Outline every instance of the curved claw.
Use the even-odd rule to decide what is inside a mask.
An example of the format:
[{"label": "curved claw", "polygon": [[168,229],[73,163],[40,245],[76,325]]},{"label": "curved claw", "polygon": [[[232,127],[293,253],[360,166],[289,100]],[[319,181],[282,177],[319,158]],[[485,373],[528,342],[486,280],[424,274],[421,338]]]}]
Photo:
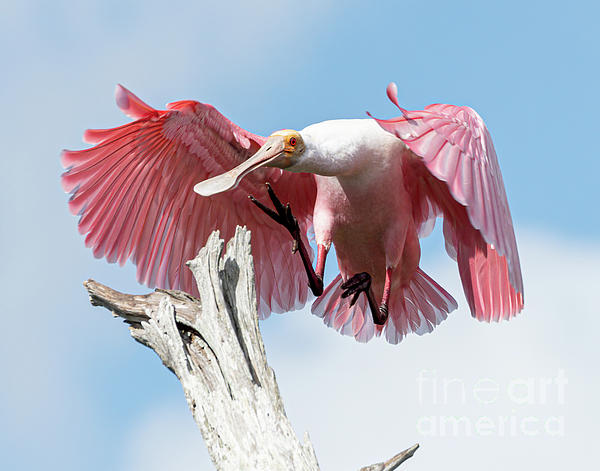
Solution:
[{"label": "curved claw", "polygon": [[248,197],[252,203],[253,203],[258,207],[270,217],[276,221],[279,222],[279,217],[278,213],[267,207],[259,201],[252,195],[249,195]]},{"label": "curved claw", "polygon": [[373,318],[375,325],[383,325],[386,323],[388,316],[388,307],[384,301],[378,308],[370,288],[372,279],[368,273],[364,272],[354,275],[343,283],[341,287],[343,290],[341,297],[346,298],[352,295],[350,306],[354,306],[363,291],[367,297],[367,300],[372,313]]},{"label": "curved claw", "polygon": [[378,315],[374,315],[374,323],[377,325],[384,325],[389,315],[389,312],[387,304],[383,303],[379,306],[379,310]]},{"label": "curved claw", "polygon": [[370,292],[371,282],[371,277],[367,272],[363,272],[354,275],[343,283],[340,287],[344,290],[341,295],[342,299],[353,295],[352,300],[351,298],[350,306],[354,305],[358,299],[360,293],[365,292],[368,296]]},{"label": "curved claw", "polygon": [[275,209],[275,210],[269,208],[259,201],[252,195],[249,195],[249,200],[264,212],[272,219],[283,226],[288,230],[295,240],[299,238],[300,234],[299,224],[295,216],[293,216],[290,204],[283,205],[273,190],[269,183],[265,183],[266,189]]}]

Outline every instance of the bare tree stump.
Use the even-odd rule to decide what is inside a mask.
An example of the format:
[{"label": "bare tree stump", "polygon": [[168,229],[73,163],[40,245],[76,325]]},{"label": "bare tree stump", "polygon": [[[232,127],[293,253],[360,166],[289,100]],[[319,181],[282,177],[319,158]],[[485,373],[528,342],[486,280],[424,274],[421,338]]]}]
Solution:
[{"label": "bare tree stump", "polygon": [[[298,440],[286,415],[273,371],[268,365],[258,323],[253,265],[250,246],[250,231],[238,227],[223,256],[224,243],[214,231],[196,258],[188,263],[197,281],[200,300],[180,291],[159,290],[147,295],[129,295],[120,293],[92,280],[84,282],[93,305],[105,307],[127,322],[134,339],[155,351],[164,363],[180,380],[189,406],[205,440],[210,456],[218,470],[299,470],[319,470],[316,455],[306,433],[302,443]],[[416,445],[385,462],[365,467],[362,471],[386,471],[395,469],[418,449]]]}]

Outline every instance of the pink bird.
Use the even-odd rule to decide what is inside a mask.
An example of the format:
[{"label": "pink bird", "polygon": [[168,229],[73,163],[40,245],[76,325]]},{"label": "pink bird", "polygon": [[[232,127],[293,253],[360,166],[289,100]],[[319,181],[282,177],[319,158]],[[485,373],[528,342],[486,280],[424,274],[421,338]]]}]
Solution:
[{"label": "pink bird", "polygon": [[[362,342],[383,334],[390,343],[398,343],[407,333],[429,333],[458,305],[451,295],[419,268],[421,239],[431,232],[438,216],[444,218],[443,230],[448,254],[457,261],[460,277],[472,315],[480,320],[493,321],[510,318],[523,309],[523,283],[511,216],[497,158],[488,129],[478,114],[469,107],[440,104],[429,105],[423,111],[408,111],[398,105],[396,84],[391,83],[387,95],[403,114],[387,121],[373,118],[325,121],[297,131],[280,129],[267,138],[240,129],[210,105],[188,100],[167,104],[167,110],[156,110],[119,85],[116,91],[117,105],[134,121],[113,129],[85,131],[84,139],[95,147],[62,153],[62,163],[67,169],[62,178],[63,188],[71,194],[69,209],[80,216],[78,227],[96,256],[124,264],[129,258],[137,267],[137,280],[150,286],[179,289],[198,294],[186,261],[193,258],[212,230],[219,228],[224,239],[232,238],[236,225],[246,225],[252,232],[252,248],[255,262],[258,307],[261,318],[302,307],[307,301],[310,289],[316,297],[312,309],[327,325]],[[334,244],[340,273],[327,287],[323,284],[326,256]],[[307,234],[312,226],[318,251],[315,269]],[[271,198],[272,210],[251,195]]]}]

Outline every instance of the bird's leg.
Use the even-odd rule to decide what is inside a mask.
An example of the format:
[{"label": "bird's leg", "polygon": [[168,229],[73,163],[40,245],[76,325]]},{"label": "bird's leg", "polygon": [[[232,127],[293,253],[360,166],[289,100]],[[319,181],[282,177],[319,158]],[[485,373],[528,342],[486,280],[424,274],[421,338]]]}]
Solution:
[{"label": "bird's leg", "polygon": [[372,313],[375,325],[383,325],[387,321],[388,315],[388,305],[391,288],[391,267],[386,270],[386,277],[383,296],[381,304],[378,308],[378,306],[371,288],[371,277],[368,273],[364,272],[356,274],[341,285],[343,291],[341,297],[345,298],[351,295],[353,296],[350,303],[351,307],[355,304],[360,294],[364,292],[367,297],[368,303]]},{"label": "bird's leg", "polygon": [[318,251],[317,252],[317,261],[316,265],[315,274],[322,282],[324,276],[324,272],[326,259],[329,249],[325,245],[321,244],[317,244]]},{"label": "bird's leg", "polygon": [[283,205],[274,192],[269,183],[266,183],[267,192],[274,206],[275,210],[270,209],[260,202],[253,196],[249,194],[249,199],[259,208],[275,221],[284,226],[291,234],[294,242],[292,249],[293,253],[299,252],[308,277],[309,287],[315,296],[320,296],[323,292],[323,276],[326,256],[328,251],[324,245],[318,245],[317,268],[316,273],[313,268],[308,251],[302,239],[300,230],[297,219],[293,215],[289,204]]},{"label": "bird's leg", "polygon": [[384,324],[387,319],[388,315],[388,305],[391,292],[392,274],[392,268],[387,266],[383,294],[380,306],[379,307],[379,313],[381,322],[374,321],[377,324]]}]

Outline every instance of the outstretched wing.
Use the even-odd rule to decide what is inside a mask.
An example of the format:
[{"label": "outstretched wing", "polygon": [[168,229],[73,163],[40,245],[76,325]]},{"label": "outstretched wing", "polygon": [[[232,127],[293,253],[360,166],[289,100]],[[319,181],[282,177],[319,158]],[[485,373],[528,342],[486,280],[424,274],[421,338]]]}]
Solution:
[{"label": "outstretched wing", "polygon": [[260,313],[265,318],[271,311],[284,312],[301,306],[307,301],[308,289],[300,257],[290,254],[292,241],[288,232],[253,207],[246,196],[266,197],[264,182],[270,182],[282,201],[290,203],[305,235],[311,222],[316,190],[312,174],[295,174],[277,169],[261,169],[247,176],[235,190],[210,197],[201,197],[192,191],[196,183],[237,166],[256,151],[266,140],[235,125],[210,105],[192,101],[180,101],[167,105],[167,110],[155,110],[123,87],[117,85],[116,98],[118,106],[135,121],[113,129],[85,131],[84,140],[96,146],[83,150],[62,152],[62,163],[67,169],[61,178],[64,190],[71,193],[69,204],[70,212],[80,215],[79,231],[86,235],[86,245],[93,248],[95,256],[123,264],[129,259],[137,266],[137,280],[152,287],[182,289],[196,295],[197,291],[192,275],[184,263],[195,256],[213,230],[219,228],[225,241],[233,236],[236,225],[245,225],[251,230]]},{"label": "outstretched wing", "polygon": [[490,135],[481,117],[469,107],[440,104],[429,105],[423,111],[407,111],[398,105],[395,83],[388,86],[388,96],[404,114],[400,118],[377,121],[381,126],[401,139],[415,155],[405,163],[405,177],[412,182],[411,192],[415,202],[415,219],[424,227],[431,227],[431,220],[441,213],[444,217],[444,231],[447,251],[458,263],[463,287],[473,315],[481,320],[498,320],[508,318],[521,311],[524,302],[522,276],[512,220],[498,161]]}]

